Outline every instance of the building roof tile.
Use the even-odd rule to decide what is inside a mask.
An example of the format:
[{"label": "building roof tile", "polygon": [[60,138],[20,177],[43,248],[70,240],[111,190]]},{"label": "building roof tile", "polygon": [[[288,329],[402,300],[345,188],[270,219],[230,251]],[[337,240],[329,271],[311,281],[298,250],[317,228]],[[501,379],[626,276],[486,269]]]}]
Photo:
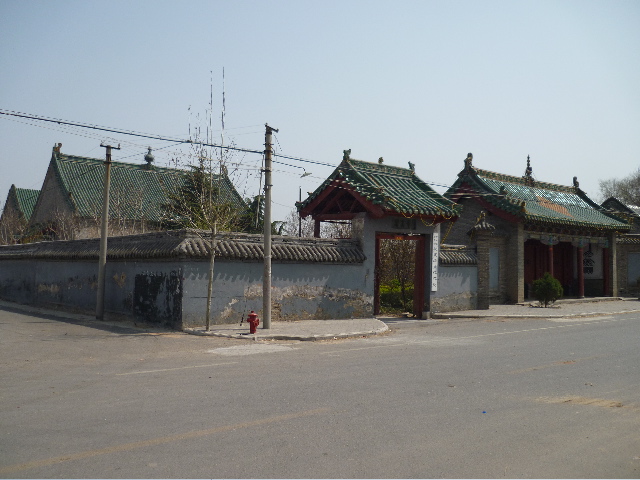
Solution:
[{"label": "building roof tile", "polygon": [[605,230],[628,231],[631,227],[621,219],[613,215],[594,202],[576,185],[572,187],[536,181],[529,178],[506,175],[477,168],[470,165],[458,175],[458,178],[445,194],[448,199],[456,200],[463,195],[477,196],[497,208],[525,222],[561,226],[572,226],[582,228],[595,228]]},{"label": "building roof tile", "polygon": [[12,204],[16,205],[19,212],[25,220],[29,220],[33,212],[40,190],[18,188],[14,185],[12,185],[8,195],[6,204],[12,203]]},{"label": "building roof tile", "polygon": [[[144,164],[132,164],[112,161],[111,166],[110,193],[110,217],[158,222],[163,218],[163,205],[169,203],[170,195],[176,194],[185,182],[187,171]],[[54,151],[51,165],[63,188],[66,197],[80,217],[91,218],[101,215],[104,179],[104,160],[68,155]],[[225,199],[241,208],[246,208],[245,204],[225,174],[222,179],[222,194]],[[219,180],[214,174],[214,182]]]},{"label": "building roof tile", "polygon": [[[167,258],[185,258],[200,260],[209,258],[211,233],[207,231],[186,229],[109,238],[107,256],[109,260]],[[277,262],[299,262],[349,264],[363,262],[365,257],[357,241],[341,239],[326,239],[273,236],[272,241],[272,261]],[[0,246],[0,260],[23,259],[27,258],[57,260],[67,259],[80,260],[98,260],[100,239],[95,239],[43,242],[20,245]],[[263,260],[264,243],[262,235],[231,233],[221,233],[216,236],[216,259],[259,262]]]},{"label": "building roof tile", "polygon": [[302,210],[313,202],[326,189],[333,185],[341,184],[352,189],[372,204],[380,207],[388,214],[453,217],[459,214],[458,206],[438,193],[418,177],[413,170],[377,163],[367,162],[350,158],[345,158],[329,177],[305,200],[298,204],[298,209]]},{"label": "building roof tile", "polygon": [[474,249],[466,246],[442,245],[439,252],[439,265],[453,266],[455,265],[462,266],[470,266],[477,265],[477,255]]}]

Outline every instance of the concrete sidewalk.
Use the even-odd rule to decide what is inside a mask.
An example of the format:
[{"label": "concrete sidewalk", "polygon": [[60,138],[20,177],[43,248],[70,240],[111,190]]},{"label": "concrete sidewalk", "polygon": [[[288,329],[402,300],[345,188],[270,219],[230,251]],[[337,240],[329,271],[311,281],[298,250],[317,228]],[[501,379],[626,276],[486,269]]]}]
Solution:
[{"label": "concrete sidewalk", "polygon": [[[380,317],[378,318],[331,320],[312,320],[288,322],[273,322],[268,330],[259,326],[255,335],[249,334],[249,324],[212,325],[208,333],[203,327],[184,330],[186,333],[221,337],[256,340],[291,340],[308,341],[369,336],[380,334],[390,330],[385,322],[402,322],[402,318]],[[561,300],[547,308],[540,307],[537,302],[514,305],[493,305],[487,310],[474,310],[431,314],[431,320],[414,320],[434,323],[451,319],[504,318],[563,318],[596,316],[640,312],[640,302],[637,298],[603,297],[599,298]]]},{"label": "concrete sidewalk", "polygon": [[[369,336],[380,334],[389,331],[387,323],[403,322],[402,318],[380,317],[376,318],[332,320],[312,320],[288,322],[273,322],[268,330],[259,326],[255,335],[249,334],[249,325],[245,322],[242,326],[238,324],[212,325],[207,333],[203,327],[185,329],[186,333],[219,337],[256,340],[291,340],[308,341]],[[476,310],[441,313],[434,313],[431,320],[414,320],[434,323],[438,321],[453,319],[468,319],[492,317],[513,318],[560,318],[583,317],[640,312],[640,301],[634,298],[618,298],[604,297],[575,300],[561,300],[549,308],[541,308],[537,302],[514,305],[493,305],[487,310]]]},{"label": "concrete sidewalk", "polygon": [[[212,325],[208,333],[204,327],[185,329],[185,333],[196,335],[254,340],[290,340],[307,341],[362,337],[384,334],[390,330],[387,324],[398,323],[404,321],[435,323],[452,319],[505,318],[574,318],[640,312],[640,302],[637,298],[603,297],[577,300],[567,299],[559,301],[549,308],[542,308],[535,302],[513,305],[493,305],[487,310],[475,310],[440,313],[432,313],[431,319],[419,320],[408,318],[387,317],[332,320],[310,320],[287,322],[272,322],[270,330],[265,329],[260,325],[255,335],[249,334],[249,325],[245,322],[241,325],[237,323],[232,324]],[[46,314],[65,319],[90,323],[98,321],[92,316],[71,313],[0,301],[0,308],[15,309],[34,314]],[[143,330],[158,328],[151,325],[136,325]],[[122,322],[102,322],[121,326]]]},{"label": "concrete sidewalk", "polygon": [[271,329],[264,329],[261,323],[258,328],[256,334],[249,334],[249,326],[245,321],[241,326],[238,324],[211,325],[209,333],[203,327],[184,329],[185,333],[232,338],[256,340],[291,340],[308,341],[371,336],[386,332],[390,329],[384,322],[376,318],[362,318],[360,319],[323,320],[310,320],[287,322],[277,322],[271,321]]},{"label": "concrete sidewalk", "polygon": [[541,307],[537,301],[533,301],[514,305],[491,305],[488,310],[473,310],[453,312],[433,313],[431,318],[443,320],[450,319],[496,317],[521,318],[554,318],[583,317],[627,313],[640,312],[640,302],[637,298],[609,297],[600,297],[596,298],[576,299],[566,299],[560,300],[547,308]]}]

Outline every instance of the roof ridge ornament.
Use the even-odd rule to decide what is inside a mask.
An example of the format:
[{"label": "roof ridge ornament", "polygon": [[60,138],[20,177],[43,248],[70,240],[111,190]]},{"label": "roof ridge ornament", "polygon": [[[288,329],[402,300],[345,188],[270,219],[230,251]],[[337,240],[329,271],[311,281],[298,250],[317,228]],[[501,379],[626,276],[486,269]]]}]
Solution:
[{"label": "roof ridge ornament", "polygon": [[147,163],[150,168],[153,161],[154,163],[154,155],[150,152],[152,152],[152,149],[149,145],[148,149],[148,153],[146,155],[145,153],[144,159]]},{"label": "roof ridge ornament", "polygon": [[527,214],[527,209],[526,207],[527,205],[525,200],[523,200],[520,204],[520,210],[522,214]]},{"label": "roof ridge ornament", "polygon": [[471,170],[473,167],[472,162],[473,158],[473,154],[469,152],[465,160],[464,161],[465,169],[463,170],[467,171]]},{"label": "roof ridge ornament", "polygon": [[343,150],[343,161],[349,161],[350,159],[351,149],[347,149],[349,150]]},{"label": "roof ridge ornament", "polygon": [[477,232],[481,231],[488,232],[493,232],[497,229],[495,226],[487,221],[487,210],[481,210],[479,216],[478,216],[474,225],[466,234],[473,238]]},{"label": "roof ridge ornament", "polygon": [[532,174],[532,169],[530,161],[530,157],[528,154],[527,159],[527,167],[525,171],[525,173],[523,177],[525,181],[525,184],[529,186],[534,186],[534,180]]}]

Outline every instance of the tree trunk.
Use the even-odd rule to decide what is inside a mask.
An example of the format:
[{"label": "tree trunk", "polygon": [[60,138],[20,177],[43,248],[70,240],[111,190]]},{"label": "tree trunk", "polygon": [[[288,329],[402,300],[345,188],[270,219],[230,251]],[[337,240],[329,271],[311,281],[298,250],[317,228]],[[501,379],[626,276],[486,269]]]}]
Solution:
[{"label": "tree trunk", "polygon": [[215,257],[216,242],[217,228],[217,222],[214,222],[212,229],[212,234],[210,244],[210,258],[209,269],[208,290],[207,294],[206,317],[206,331],[210,331],[211,309],[212,292],[213,284],[213,280]]}]

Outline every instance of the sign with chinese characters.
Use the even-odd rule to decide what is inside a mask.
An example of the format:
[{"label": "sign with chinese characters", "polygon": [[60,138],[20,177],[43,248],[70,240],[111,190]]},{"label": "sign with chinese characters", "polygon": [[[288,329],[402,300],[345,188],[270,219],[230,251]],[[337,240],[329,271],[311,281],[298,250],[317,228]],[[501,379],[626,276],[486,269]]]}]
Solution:
[{"label": "sign with chinese characters", "polygon": [[416,230],[417,226],[417,222],[415,218],[393,218],[393,228],[397,229],[406,230]]},{"label": "sign with chinese characters", "polygon": [[431,270],[431,291],[435,292],[438,288],[438,267],[439,261],[440,225],[437,225],[434,229],[432,236],[432,247]]}]

